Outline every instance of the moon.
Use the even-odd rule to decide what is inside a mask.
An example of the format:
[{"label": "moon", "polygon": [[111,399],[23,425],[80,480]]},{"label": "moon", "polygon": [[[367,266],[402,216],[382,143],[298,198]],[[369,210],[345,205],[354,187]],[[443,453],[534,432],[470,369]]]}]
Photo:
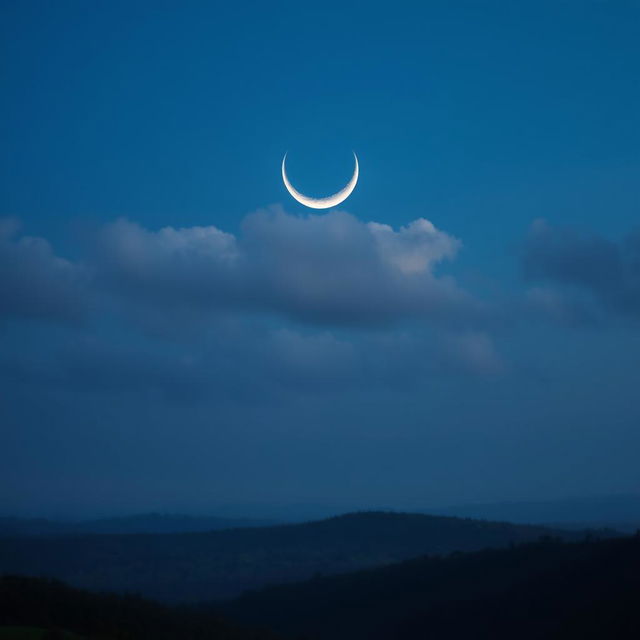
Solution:
[{"label": "moon", "polygon": [[287,154],[285,153],[282,163],[282,176],[285,186],[292,197],[300,203],[308,207],[315,209],[326,209],[337,206],[349,197],[355,188],[359,175],[359,169],[358,160],[354,151],[355,169],[351,178],[344,188],[332,195],[324,198],[312,198],[301,193],[294,188],[287,177],[285,164]]}]

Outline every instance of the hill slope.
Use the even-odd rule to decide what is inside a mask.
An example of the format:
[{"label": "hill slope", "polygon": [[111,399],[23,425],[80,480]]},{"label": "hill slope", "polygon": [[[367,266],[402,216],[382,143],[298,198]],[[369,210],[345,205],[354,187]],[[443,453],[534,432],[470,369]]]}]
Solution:
[{"label": "hill slope", "polygon": [[98,638],[105,640],[127,639],[132,640],[239,640],[264,640],[276,638],[272,633],[240,628],[224,621],[217,615],[211,612],[186,610],[167,607],[135,597],[92,593],[72,588],[60,583],[42,579],[16,576],[0,576],[0,639],[63,640]]},{"label": "hill slope", "polygon": [[554,522],[559,527],[610,527],[628,530],[632,533],[640,527],[640,495],[630,494],[593,497],[571,498],[549,501],[510,502],[464,505],[456,505],[443,508],[430,509],[429,513],[439,515],[501,520],[517,523],[542,524],[548,526]]},{"label": "hill slope", "polygon": [[226,614],[244,622],[259,623],[295,637],[324,640],[406,640],[499,639],[640,638],[640,536],[631,538],[567,544],[551,539],[514,548],[453,555],[447,558],[419,558],[401,564],[343,575],[316,579],[301,584],[273,587],[241,597],[222,608]]},{"label": "hill slope", "polygon": [[236,596],[246,589],[262,587],[267,584],[303,580],[318,573],[333,574],[396,562],[424,554],[446,554],[452,551],[469,551],[530,541],[545,535],[558,535],[568,539],[579,539],[584,534],[551,530],[543,527],[516,525],[422,515],[371,512],[347,515],[305,524],[199,533],[156,535],[96,535],[41,538],[0,538],[0,572],[50,576],[77,586],[93,589],[134,592],[165,601],[199,601]]}]

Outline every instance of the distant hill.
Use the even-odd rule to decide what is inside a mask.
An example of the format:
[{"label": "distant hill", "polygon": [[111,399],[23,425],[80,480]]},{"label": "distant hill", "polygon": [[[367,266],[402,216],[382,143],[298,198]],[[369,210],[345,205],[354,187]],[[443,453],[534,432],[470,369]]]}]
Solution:
[{"label": "distant hill", "polygon": [[606,527],[635,532],[640,526],[640,493],[579,496],[548,500],[510,501],[475,503],[463,503],[433,506],[415,499],[404,504],[368,505],[337,503],[249,503],[219,506],[215,513],[228,517],[250,514],[254,517],[276,520],[281,523],[301,522],[322,519],[343,513],[365,510],[407,512],[512,522],[522,524],[541,524],[549,526],[553,523],[583,528]]},{"label": "distant hill", "polygon": [[244,518],[227,518],[151,513],[129,516],[77,521],[64,521],[36,518],[0,517],[0,536],[32,535],[36,536],[82,534],[96,534],[171,533],[200,532],[245,527],[270,526],[278,523],[274,520],[264,520]]},{"label": "distant hill", "polygon": [[43,579],[14,576],[0,577],[0,640],[208,640],[276,640],[275,634],[265,631],[246,629],[229,623],[213,612],[197,611],[166,607],[137,597],[92,593],[72,588],[60,583]]},{"label": "distant hill", "polygon": [[551,538],[513,548],[452,555],[445,558],[424,557],[387,567],[328,577],[319,577],[300,584],[278,586],[247,594],[217,609],[244,623],[263,624],[290,637],[312,640],[469,640],[526,640],[609,639],[623,640],[640,638],[640,535],[629,538],[581,542],[569,544]]},{"label": "distant hill", "polygon": [[602,527],[609,527],[631,532],[640,529],[640,494],[635,494],[572,498],[550,501],[530,501],[470,504],[429,509],[428,513],[442,515],[507,521],[516,523],[543,524],[550,526],[568,526],[573,528]]},{"label": "distant hill", "polygon": [[14,573],[55,577],[76,586],[99,590],[127,591],[170,602],[199,601],[233,597],[245,590],[267,585],[307,579],[317,574],[333,574],[402,561],[416,556],[503,547],[553,535],[569,540],[580,539],[585,534],[539,527],[415,514],[370,512],[346,515],[312,523],[197,533],[153,535],[78,535],[47,537],[6,537],[0,539],[0,573]]}]

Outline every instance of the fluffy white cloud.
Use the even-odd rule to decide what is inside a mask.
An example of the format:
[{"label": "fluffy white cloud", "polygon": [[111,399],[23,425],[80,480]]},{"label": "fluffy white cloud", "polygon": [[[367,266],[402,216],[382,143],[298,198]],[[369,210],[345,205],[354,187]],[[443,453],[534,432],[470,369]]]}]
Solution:
[{"label": "fluffy white cloud", "polygon": [[380,324],[406,318],[416,318],[443,321],[479,313],[479,305],[457,287],[451,278],[434,276],[433,269],[442,260],[454,257],[460,243],[422,218],[396,231],[387,225],[362,222],[345,212],[295,217],[275,207],[246,216],[238,238],[213,227],[165,228],[154,233],[124,219],[108,227],[102,233],[99,272],[117,290],[162,306],[191,306],[238,311],[254,310],[278,313],[293,319],[320,324]]},{"label": "fluffy white cloud", "polygon": [[[29,356],[14,350],[5,354],[0,366],[6,376],[88,393],[155,394],[180,402],[211,397],[233,399],[270,398],[288,388],[309,393],[378,387],[411,388],[435,371],[485,373],[500,370],[500,361],[487,334],[477,332],[485,321],[483,305],[459,288],[452,278],[434,273],[441,261],[454,258],[461,243],[422,218],[398,229],[374,222],[365,223],[345,212],[322,215],[292,216],[275,206],[246,216],[236,236],[212,226],[150,230],[124,219],[99,229],[96,247],[80,265],[57,257],[45,239],[17,236],[17,224],[7,219],[0,224],[0,314],[39,316],[51,320],[74,320],[86,314],[86,325],[51,332],[51,340],[33,344]],[[405,324],[390,331],[361,331],[366,327],[396,325]]]},{"label": "fluffy white cloud", "polygon": [[437,230],[433,224],[424,218],[419,218],[396,232],[389,225],[372,222],[367,224],[378,246],[382,259],[406,274],[420,273],[430,270],[432,265],[445,258],[453,258],[460,245],[460,241],[442,232]]}]

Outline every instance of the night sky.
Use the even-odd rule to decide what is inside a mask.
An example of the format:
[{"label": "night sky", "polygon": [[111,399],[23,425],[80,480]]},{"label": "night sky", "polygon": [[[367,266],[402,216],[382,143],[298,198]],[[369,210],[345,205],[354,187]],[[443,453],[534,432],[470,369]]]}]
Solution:
[{"label": "night sky", "polygon": [[[640,491],[640,4],[634,1],[404,2],[61,2],[2,2],[0,16],[0,514],[102,514],[157,510],[215,513],[231,506],[245,512],[290,504],[412,508],[481,501],[532,500]],[[335,210],[314,212],[291,199],[279,174],[283,154],[296,189],[321,197],[341,189],[353,171],[353,149],[360,160],[360,179],[353,195]]]}]

